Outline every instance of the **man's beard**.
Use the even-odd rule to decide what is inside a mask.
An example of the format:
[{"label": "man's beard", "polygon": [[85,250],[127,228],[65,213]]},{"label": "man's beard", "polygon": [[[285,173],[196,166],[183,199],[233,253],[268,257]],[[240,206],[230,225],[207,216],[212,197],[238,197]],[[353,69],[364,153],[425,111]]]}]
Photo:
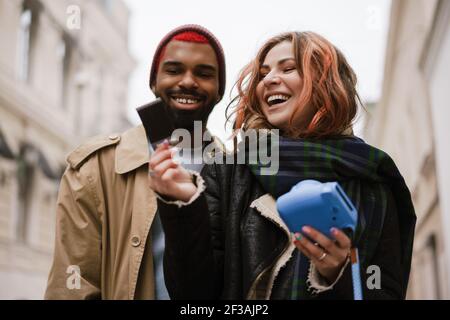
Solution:
[{"label": "man's beard", "polygon": [[194,127],[194,121],[202,121],[202,127],[205,127],[212,107],[210,106],[204,106],[196,110],[181,110],[173,107],[169,107],[170,114],[172,115],[174,122],[175,128],[185,129],[189,131],[193,131]]},{"label": "man's beard", "polygon": [[[166,91],[166,96],[169,101],[165,101],[168,108],[169,113],[172,117],[174,122],[175,129],[185,129],[191,131],[194,129],[194,121],[202,121],[202,126],[205,127],[210,113],[214,105],[207,101],[207,96],[203,95],[195,90],[189,90],[184,89],[180,90],[172,90]],[[188,95],[196,98],[201,101],[205,101],[205,104],[201,107],[197,109],[193,110],[188,110],[178,109],[170,105],[170,97],[175,95]]]}]

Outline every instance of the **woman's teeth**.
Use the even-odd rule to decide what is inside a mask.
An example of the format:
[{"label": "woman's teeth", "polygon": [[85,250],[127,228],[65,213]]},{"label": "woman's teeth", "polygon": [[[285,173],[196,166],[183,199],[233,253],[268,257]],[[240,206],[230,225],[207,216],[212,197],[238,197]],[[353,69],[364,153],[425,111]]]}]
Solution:
[{"label": "woman's teeth", "polygon": [[270,105],[272,105],[280,103],[287,101],[290,97],[285,95],[277,94],[278,95],[273,95],[268,97],[267,99],[267,103]]}]

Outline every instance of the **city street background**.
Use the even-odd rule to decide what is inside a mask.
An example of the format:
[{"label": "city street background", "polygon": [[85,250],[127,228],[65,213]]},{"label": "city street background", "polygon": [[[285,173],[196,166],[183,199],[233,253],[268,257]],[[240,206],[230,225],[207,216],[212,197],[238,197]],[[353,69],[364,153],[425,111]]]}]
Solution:
[{"label": "city street background", "polygon": [[56,200],[60,178],[66,166],[65,159],[69,152],[92,136],[118,134],[140,123],[135,108],[155,99],[148,86],[149,72],[154,51],[161,38],[173,28],[186,23],[200,24],[212,31],[222,43],[226,55],[227,71],[226,95],[211,115],[207,128],[226,142],[230,132],[224,128],[226,107],[236,92],[231,91],[239,72],[269,37],[290,30],[317,32],[331,41],[343,52],[358,76],[358,89],[366,109],[359,116],[354,126],[355,134],[389,153],[396,162],[410,189],[418,218],[408,299],[450,299],[450,151],[448,140],[450,136],[449,86],[450,68],[450,0],[325,0],[231,1],[215,2],[204,0],[183,1],[105,0],[0,0],[0,299],[42,299],[53,254]]}]

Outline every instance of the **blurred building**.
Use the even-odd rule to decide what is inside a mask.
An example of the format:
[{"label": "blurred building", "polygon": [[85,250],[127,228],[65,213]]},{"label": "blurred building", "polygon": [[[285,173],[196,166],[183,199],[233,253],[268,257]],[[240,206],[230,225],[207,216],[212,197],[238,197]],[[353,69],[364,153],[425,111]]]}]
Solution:
[{"label": "blurred building", "polygon": [[367,127],[366,137],[369,142],[387,151],[395,160],[411,191],[418,219],[415,238],[413,262],[408,295],[408,299],[450,299],[450,108],[448,107],[450,99],[450,0],[394,0],[392,3],[382,96]]},{"label": "blurred building", "polygon": [[134,67],[134,62],[128,51],[128,26],[129,12],[122,0],[0,0],[0,37],[1,41],[0,62],[0,299],[42,299],[53,253],[55,218],[55,205],[60,177],[65,167],[65,156],[87,137],[102,133],[119,132],[131,126],[127,118],[127,95],[129,74]]}]

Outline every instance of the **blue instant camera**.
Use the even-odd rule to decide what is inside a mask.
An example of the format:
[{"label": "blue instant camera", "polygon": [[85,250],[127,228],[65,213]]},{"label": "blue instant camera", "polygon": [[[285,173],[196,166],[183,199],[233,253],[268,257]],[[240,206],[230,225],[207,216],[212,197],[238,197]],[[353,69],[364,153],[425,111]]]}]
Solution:
[{"label": "blue instant camera", "polygon": [[323,183],[313,180],[305,180],[295,185],[288,193],[279,197],[277,201],[277,208],[280,215],[292,233],[300,232],[303,226],[310,226],[332,239],[330,229],[334,227],[342,230],[349,229],[354,233],[357,221],[357,211],[350,200],[337,182]]}]

